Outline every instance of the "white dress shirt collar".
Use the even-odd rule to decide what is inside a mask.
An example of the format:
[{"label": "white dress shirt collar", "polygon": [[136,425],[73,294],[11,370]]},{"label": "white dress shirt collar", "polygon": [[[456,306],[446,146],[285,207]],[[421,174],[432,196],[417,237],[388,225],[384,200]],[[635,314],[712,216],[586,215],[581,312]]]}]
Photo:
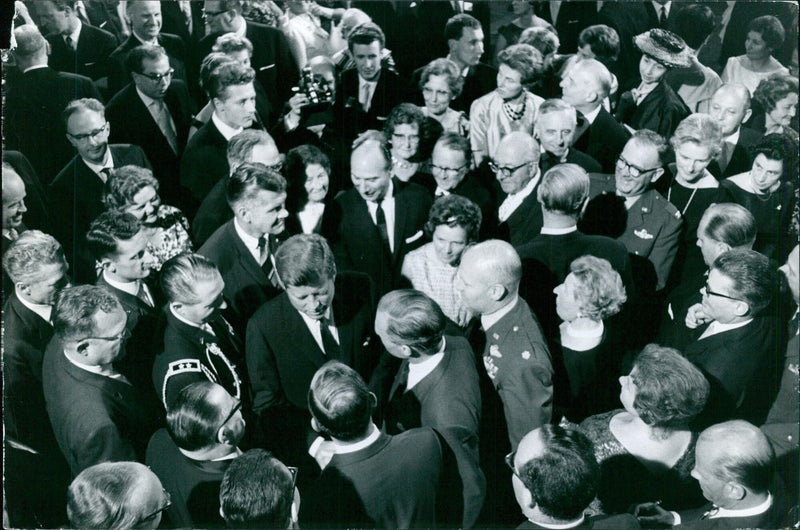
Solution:
[{"label": "white dress shirt collar", "polygon": [[74,31],[67,35],[62,35],[65,42],[67,37],[71,38],[73,45],[77,50],[77,45],[82,27],[82,23],[80,19],[76,19],[77,23],[76,27]]},{"label": "white dress shirt collar", "polygon": [[140,288],[140,283],[138,280],[131,282],[122,282],[112,279],[107,273],[104,269],[103,274],[103,279],[111,286],[134,296],[138,296]]},{"label": "white dress shirt collar", "polygon": [[215,110],[211,118],[214,124],[225,139],[228,141],[234,136],[238,134],[244,130],[243,128],[235,128],[231,127],[225,123],[220,119]]},{"label": "white dress shirt collar", "polygon": [[[298,312],[312,335],[312,336],[322,352],[327,356],[329,354],[325,350],[320,328],[321,324],[319,320],[313,319],[299,310]],[[335,322],[332,322],[332,308],[329,306],[323,318],[325,318],[329,324],[328,328],[335,341],[340,344],[338,329],[335,326]]]},{"label": "white dress shirt collar", "polygon": [[546,523],[539,521],[534,521],[530,519],[529,520],[536,525],[541,527],[550,529],[555,530],[564,530],[578,527],[583,524],[585,519],[585,515],[582,515],[578,520],[567,523]]},{"label": "white dress shirt collar", "polygon": [[586,119],[589,124],[593,124],[593,123],[599,114],[602,107],[602,103],[593,110],[587,113],[583,114],[584,118],[585,119]]},{"label": "white dress shirt collar", "polygon": [[113,158],[110,147],[107,147],[105,156],[102,164],[95,164],[89,161],[82,157],[83,162],[105,183],[107,179],[106,177],[102,172],[102,170],[107,168],[113,170],[114,168]]},{"label": "white dress shirt collar", "polygon": [[498,210],[498,215],[500,222],[504,222],[511,216],[527,197],[531,194],[538,183],[541,173],[537,167],[537,173],[528,183],[523,189],[516,193],[508,195],[501,204]]},{"label": "white dress shirt collar", "polygon": [[747,517],[764,513],[771,508],[773,501],[773,496],[769,492],[767,499],[759,505],[750,508],[739,510],[735,510],[723,508],[718,508],[717,512],[709,516],[709,519],[722,518],[736,518]]},{"label": "white dress shirt collar", "polygon": [[159,45],[157,37],[149,41],[148,41],[137,35],[135,31],[131,30],[131,35],[133,35],[141,44],[148,45],[158,46]]},{"label": "white dress shirt collar", "polygon": [[728,136],[723,138],[723,141],[732,145],[735,146],[738,142],[740,135],[741,130],[741,126],[739,126],[736,130],[735,132]]},{"label": "white dress shirt collar", "polygon": [[36,314],[44,320],[49,323],[51,322],[52,307],[51,305],[37,304],[29,301],[21,296],[17,293],[16,295],[21,304]]},{"label": "white dress shirt collar", "polygon": [[75,366],[85,371],[129,383],[125,377],[110,365],[111,368],[105,369],[99,366],[87,365],[76,361],[64,353],[67,360]]},{"label": "white dress shirt collar", "polygon": [[207,329],[205,329],[203,324],[199,324],[188,320],[177,313],[174,309],[170,303],[169,308],[171,313],[176,319],[185,324],[202,330],[207,331]]},{"label": "white dress shirt collar", "polygon": [[577,225],[572,225],[574,226],[563,228],[557,228],[543,227],[541,230],[541,234],[546,235],[562,235],[578,231],[577,230]]},{"label": "white dress shirt collar", "polygon": [[409,362],[408,366],[409,370],[406,387],[407,391],[411,389],[432,372],[440,363],[444,357],[444,352],[446,345],[446,340],[443,336],[441,345],[438,352],[432,355],[420,362],[414,363]]},{"label": "white dress shirt collar", "polygon": [[502,308],[492,313],[481,315],[481,324],[485,332],[489,329],[512,310],[518,302],[519,295],[515,294],[511,302]]},{"label": "white dress shirt collar", "polygon": [[370,433],[367,437],[360,441],[350,444],[343,444],[333,439],[332,444],[336,454],[344,454],[356,452],[373,444],[381,436],[381,431],[376,427],[374,423],[370,423],[368,429]]},{"label": "white dress shirt collar", "polygon": [[736,329],[744,326],[750,323],[754,319],[752,318],[736,323],[721,323],[717,321],[713,321],[705,330],[698,340],[706,338],[721,333]]}]

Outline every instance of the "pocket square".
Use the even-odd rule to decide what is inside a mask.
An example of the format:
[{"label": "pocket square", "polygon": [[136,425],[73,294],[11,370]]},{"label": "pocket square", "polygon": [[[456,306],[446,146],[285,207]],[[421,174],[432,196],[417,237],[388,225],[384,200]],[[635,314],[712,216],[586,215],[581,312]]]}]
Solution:
[{"label": "pocket square", "polygon": [[408,244],[412,243],[417,240],[419,239],[423,236],[423,232],[424,231],[420,230],[405,240],[405,243]]},{"label": "pocket square", "polygon": [[647,240],[655,238],[652,234],[648,233],[646,229],[642,228],[644,229],[638,230],[634,230],[634,234],[638,237]]},{"label": "pocket square", "polygon": [[273,64],[266,65],[259,68],[259,69],[257,70],[262,71],[276,67],[275,66],[274,62]]}]

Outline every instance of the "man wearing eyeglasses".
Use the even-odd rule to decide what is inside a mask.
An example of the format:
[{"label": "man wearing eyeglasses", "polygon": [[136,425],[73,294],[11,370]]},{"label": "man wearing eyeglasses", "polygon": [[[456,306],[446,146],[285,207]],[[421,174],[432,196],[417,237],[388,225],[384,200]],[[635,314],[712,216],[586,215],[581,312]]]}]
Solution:
[{"label": "man wearing eyeglasses", "polygon": [[182,388],[167,411],[167,428],[160,429],[154,433],[148,445],[145,462],[158,477],[171,500],[170,505],[166,512],[171,526],[185,528],[201,528],[218,527],[224,525],[220,512],[219,486],[228,467],[242,452],[238,446],[244,435],[246,423],[241,410],[242,402],[233,397],[221,386],[210,381],[199,381]]},{"label": "man wearing eyeglasses", "polygon": [[772,315],[764,311],[771,302],[778,285],[778,273],[765,256],[751,250],[734,249],[719,255],[713,262],[706,283],[700,290],[702,301],[690,307],[685,319],[685,332],[690,340],[683,350],[685,357],[699,367],[711,384],[711,391],[704,410],[695,421],[700,428],[733,418],[740,418],[762,424],[777,387],[776,375],[780,369],[775,354],[779,349],[779,324]]},{"label": "man wearing eyeglasses", "polygon": [[127,165],[134,165],[150,169],[151,165],[140,146],[125,144],[109,144],[110,124],[106,121],[104,105],[95,99],[80,99],[69,102],[61,115],[66,127],[66,137],[79,153],[59,173],[50,186],[49,193],[54,222],[54,234],[65,247],[67,258],[72,264],[74,279],[81,283],[93,283],[96,278],[93,262],[86,252],[85,246],[81,243],[91,221],[105,210],[102,200],[105,182],[113,169]]},{"label": "man wearing eyeglasses", "polygon": [[43,361],[43,387],[48,412],[55,436],[74,476],[89,466],[106,461],[144,461],[146,442],[163,421],[158,405],[117,370],[114,364],[124,355],[124,342],[130,335],[126,326],[126,315],[118,300],[103,287],[84,285],[65,289],[61,292],[53,314],[55,335],[48,345]]},{"label": "man wearing eyeglasses", "polygon": [[536,190],[540,180],[539,162],[540,146],[532,136],[524,132],[512,132],[501,139],[488,166],[497,178],[498,187],[496,200],[497,216],[499,223],[496,237],[507,241],[516,247],[528,242],[541,232],[543,221],[541,207],[537,200]]},{"label": "man wearing eyeglasses", "polygon": [[152,164],[154,174],[160,183],[160,194],[166,203],[181,206],[186,202],[182,200],[179,182],[179,160],[185,146],[192,117],[192,103],[185,82],[174,78],[175,70],[171,67],[165,50],[159,46],[142,45],[131,50],[126,60],[126,64],[133,80],[110,100],[106,108],[106,116],[112,128],[110,139],[118,143],[128,143],[140,146],[145,152]]},{"label": "man wearing eyeglasses", "polygon": [[161,46],[166,52],[170,65],[175,70],[174,77],[187,82],[186,62],[189,56],[185,45],[181,38],[175,35],[162,33],[161,3],[157,1],[127,1],[126,6],[126,14],[131,30],[131,35],[108,57],[109,77],[109,92],[112,96],[117,93],[131,81],[130,71],[127,63],[127,57],[131,50],[141,45]]},{"label": "man wearing eyeglasses", "polygon": [[[647,259],[653,267],[656,278],[655,290],[659,291],[664,288],[678,249],[679,238],[683,222],[680,212],[657,191],[648,186],[664,174],[663,157],[668,148],[666,141],[659,135],[649,130],[636,131],[626,144],[616,163],[615,175],[591,174],[590,194],[594,201],[601,193],[614,193],[623,199],[627,213],[625,231],[615,239],[624,243],[629,253]],[[602,233],[598,220],[586,220],[583,226],[592,233]],[[653,291],[652,286],[642,292]]]}]

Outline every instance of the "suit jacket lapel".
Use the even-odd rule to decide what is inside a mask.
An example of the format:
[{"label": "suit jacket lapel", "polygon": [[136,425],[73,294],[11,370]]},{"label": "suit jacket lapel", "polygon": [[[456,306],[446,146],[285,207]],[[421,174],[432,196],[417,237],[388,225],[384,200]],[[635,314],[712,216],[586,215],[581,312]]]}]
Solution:
[{"label": "suit jacket lapel", "polygon": [[408,206],[405,195],[401,192],[403,184],[397,179],[393,179],[394,192],[395,196],[394,243],[394,247],[392,255],[392,261],[395,262],[399,256],[401,248],[404,245],[405,225],[407,221],[407,212]]},{"label": "suit jacket lapel", "polygon": [[354,355],[357,346],[354,342],[354,324],[351,318],[344,318],[347,313],[347,309],[342,301],[342,297],[334,295],[332,307],[334,322],[338,331],[342,361],[350,366],[355,362]]},{"label": "suit jacket lapel", "polygon": [[303,353],[317,367],[321,366],[330,359],[323,353],[300,314],[290,303],[287,294],[281,295],[282,312],[286,315],[286,327],[291,330],[294,330],[294,336],[297,340],[297,349]]},{"label": "suit jacket lapel", "polygon": [[232,243],[238,259],[244,269],[257,281],[259,285],[267,285],[269,282],[264,272],[236,232],[232,219],[228,224],[227,232],[227,236]]}]

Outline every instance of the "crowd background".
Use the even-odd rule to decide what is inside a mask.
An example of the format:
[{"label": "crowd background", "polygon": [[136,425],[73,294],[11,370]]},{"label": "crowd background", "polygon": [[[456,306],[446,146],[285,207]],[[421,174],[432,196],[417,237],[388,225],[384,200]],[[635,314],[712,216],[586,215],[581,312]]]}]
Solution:
[{"label": "crowd background", "polygon": [[4,526],[45,528],[308,527],[736,528],[797,526],[799,417],[798,334],[799,260],[798,9],[795,2],[295,1],[36,0],[14,2],[3,63],[3,318]]}]

